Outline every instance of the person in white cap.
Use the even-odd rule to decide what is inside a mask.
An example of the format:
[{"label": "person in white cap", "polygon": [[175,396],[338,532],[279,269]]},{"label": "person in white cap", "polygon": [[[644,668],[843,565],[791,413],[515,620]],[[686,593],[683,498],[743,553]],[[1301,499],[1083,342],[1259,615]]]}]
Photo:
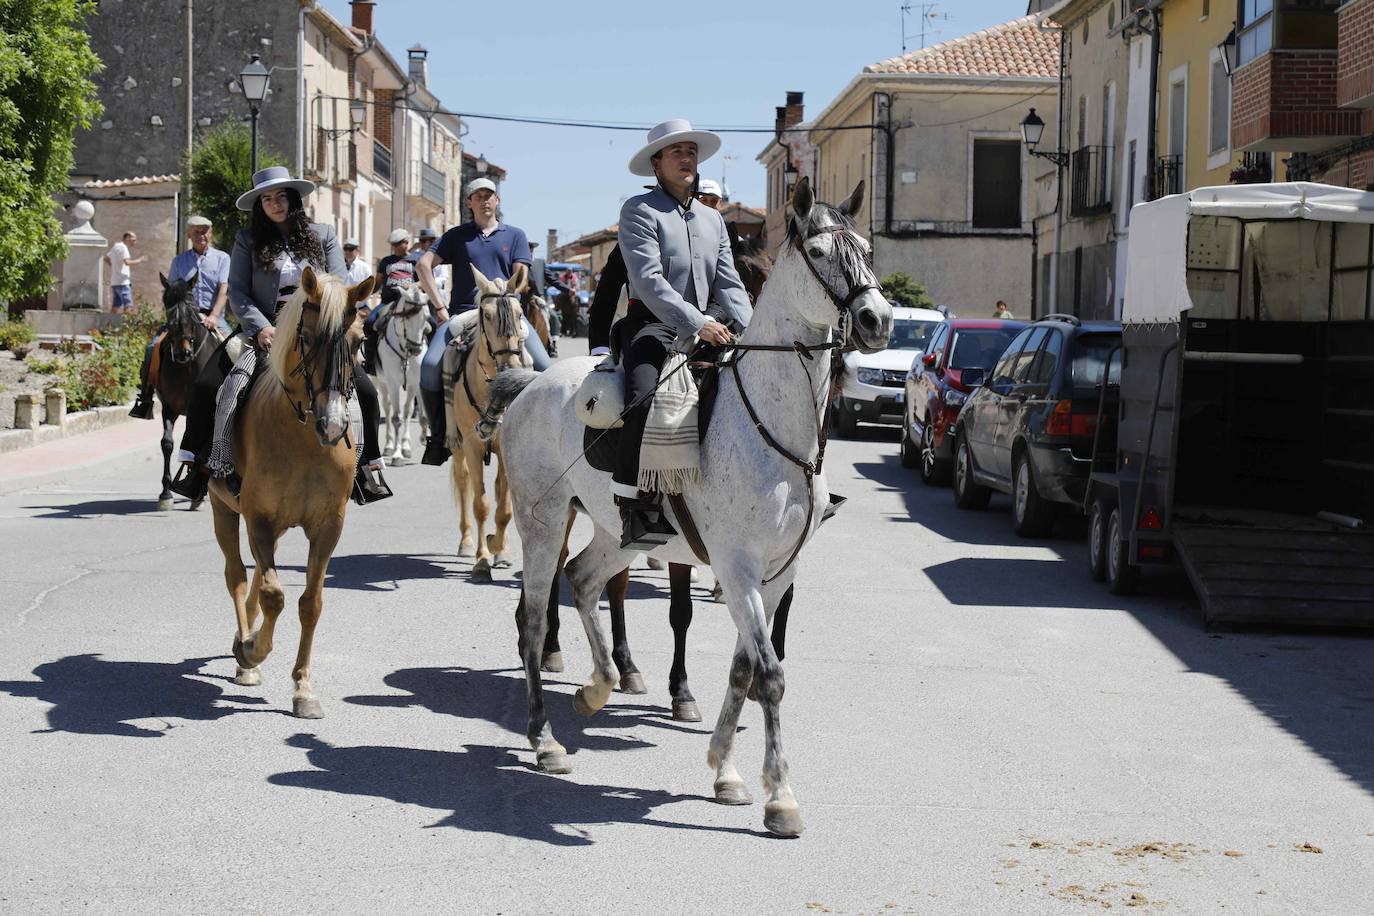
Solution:
[{"label": "person in white cap", "polygon": [[624,523],[621,547],[647,549],[663,543],[676,533],[661,512],[659,494],[640,487],[639,458],[642,437],[662,365],[674,349],[689,349],[695,342],[716,346],[729,344],[750,319],[753,310],[733,262],[727,230],[721,216],[695,199],[699,164],[718,152],[722,140],[712,132],[694,129],[686,119],[672,119],[655,126],[628,165],[632,174],[657,178],[655,188],[624,203],[619,220],[619,246],[626,265],[630,300],[627,314],[613,329],[625,372],[627,409],[612,486]]},{"label": "person in white cap", "polygon": [[379,293],[379,305],[365,307],[364,340],[364,363],[366,373],[375,375],[378,370],[378,337],[375,324],[415,281],[414,260],[409,257],[411,239],[408,230],[396,227],[387,237],[392,252],[380,260],[376,269],[374,288]]},{"label": "person in white cap", "polygon": [[703,178],[699,180],[695,195],[697,200],[713,210],[719,210],[721,205],[726,200],[721,185],[712,179]]},{"label": "person in white cap", "polygon": [[[195,214],[188,219],[187,228],[188,247],[173,258],[167,274],[168,281],[195,279],[192,295],[205,327],[227,339],[231,332],[226,313],[230,259],[228,254],[213,246],[213,229],[211,219]],[[152,382],[156,379],[151,366],[166,329],[163,324],[146,348],[140,372],[140,386],[135,403],[128,414],[133,418],[153,419],[153,397]]]},{"label": "person in white cap", "polygon": [[372,271],[365,261],[359,257],[359,243],[357,239],[350,237],[344,241],[342,247],[345,265],[344,279],[351,287],[372,276]]},{"label": "person in white cap", "polygon": [[[447,230],[436,244],[422,255],[417,266],[419,281],[435,307],[440,326],[432,338],[421,364],[421,392],[431,426],[422,463],[441,466],[451,455],[446,445],[446,417],[442,391],[442,356],[453,334],[449,312],[475,308],[478,289],[472,271],[474,265],[486,278],[508,280],[510,289],[521,289],[527,281],[532,258],[528,240],[523,230],[498,218],[500,201],[495,183],[484,177],[471,180],[464,189],[465,198],[473,214],[473,220]],[[549,358],[536,334],[528,334],[524,343],[537,371],[548,367]],[[451,264],[449,299],[443,298],[434,275],[435,266]]]}]

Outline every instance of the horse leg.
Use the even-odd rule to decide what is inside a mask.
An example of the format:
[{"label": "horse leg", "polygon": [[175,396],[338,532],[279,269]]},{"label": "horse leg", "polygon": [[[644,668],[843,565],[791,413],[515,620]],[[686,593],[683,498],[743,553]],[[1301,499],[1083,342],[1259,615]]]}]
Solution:
[{"label": "horse leg", "polygon": [[[242,559],[239,535],[239,514],[217,501],[212,501],[213,520],[215,536],[224,557],[224,572],[226,585],[235,609],[236,625],[235,648],[248,637],[253,622],[248,607],[248,601],[257,597],[248,591],[246,569]],[[253,686],[259,684],[262,676],[256,666],[244,666],[241,662],[236,669],[235,683],[244,686]]]},{"label": "horse leg", "polygon": [[398,387],[397,398],[399,402],[399,421],[401,433],[400,453],[403,458],[408,459],[412,458],[411,417],[415,410],[414,404],[416,399],[414,385],[410,381],[408,371],[408,363],[403,363],[401,368],[404,374]]},{"label": "horse leg", "polygon": [[547,626],[541,659],[541,670],[552,673],[560,673],[564,671],[564,663],[559,642],[560,618],[560,595],[559,580],[563,573],[568,559],[568,541],[575,516],[575,512],[570,512],[559,555],[554,583],[549,596],[546,615],[547,619]]},{"label": "horse leg", "polygon": [[669,682],[673,718],[678,721],[691,722],[701,722],[700,711],[688,684],[685,660],[687,633],[693,618],[693,609],[690,578],[692,566],[672,562],[669,566],[671,595],[670,600],[670,623],[674,636],[674,650]]},{"label": "horse leg", "polygon": [[466,461],[468,478],[472,496],[471,502],[475,525],[473,534],[476,551],[476,559],[471,574],[471,580],[481,582],[490,582],[492,557],[486,537],[486,523],[491,510],[486,491],[482,456],[483,444],[470,435],[464,439],[461,458]]},{"label": "horse leg", "polygon": [[[776,836],[799,836],[803,829],[799,806],[788,781],[788,769],[781,745],[780,705],[785,691],[785,679],[768,634],[769,613],[764,609],[777,607],[785,588],[779,583],[768,585],[762,593],[757,584],[761,579],[760,570],[752,564],[737,561],[717,569],[731,613],[753,669],[752,674],[765,722],[765,753],[763,773],[764,786],[769,794],[765,807],[764,827]],[[710,761],[714,767],[720,761],[714,754],[729,707],[736,702],[737,681],[742,682],[744,690],[748,690],[750,678],[732,664],[730,694],[722,709],[722,715],[712,740],[713,755]]]},{"label": "horse leg", "polygon": [[735,765],[733,758],[735,737],[748,686],[752,678],[753,667],[742,638],[738,637],[731,665],[727,692],[708,748],[708,765],[716,771],[713,789],[716,802],[728,805],[745,805],[753,803],[753,799]]},{"label": "horse leg", "polygon": [[276,623],[284,607],[284,592],[279,582],[275,562],[275,551],[278,535],[269,519],[260,517],[247,520],[249,545],[256,564],[256,574],[260,576],[258,583],[258,597],[263,619],[257,630],[245,639],[241,633],[235,638],[234,654],[240,665],[246,668],[256,668],[267,658],[273,647],[273,637]]},{"label": "horse leg", "polygon": [[488,547],[494,558],[493,568],[509,568],[511,564],[507,551],[506,532],[513,514],[512,503],[504,464],[498,452],[496,456],[497,473],[495,482],[496,496],[496,503],[493,532],[488,538]]},{"label": "horse leg", "polygon": [[460,542],[458,550],[458,557],[470,557],[475,555],[472,520],[472,485],[464,451],[460,449],[453,454],[451,474],[454,496],[460,510]]},{"label": "horse leg", "polygon": [[161,442],[161,446],[164,462],[164,471],[162,477],[162,487],[158,502],[158,511],[169,511],[173,504],[173,494],[170,488],[172,478],[171,469],[171,460],[174,449],[174,428],[176,417],[163,405],[162,411],[163,431]]},{"label": "horse leg", "polygon": [[322,591],[329,561],[342,530],[342,522],[338,521],[327,524],[308,534],[309,548],[305,587],[298,603],[301,632],[296,660],[292,675],[295,686],[293,694],[293,714],[299,718],[315,719],[323,716],[321,705],[314,694],[310,677],[310,663],[314,633],[322,612]]},{"label": "horse leg", "polygon": [[574,707],[579,714],[592,715],[604,706],[617,682],[609,647],[597,615],[597,606],[606,582],[617,572],[626,567],[633,554],[619,549],[619,537],[597,528],[589,545],[569,563],[565,570],[572,585],[575,600],[592,652],[594,668],[591,677],[576,693]]},{"label": "horse leg", "polygon": [[625,615],[625,603],[629,582],[629,569],[624,569],[612,576],[606,584],[606,588],[612,625],[612,658],[620,677],[619,688],[621,692],[632,695],[641,695],[648,692],[642,674],[633,661],[628,643]]},{"label": "horse leg", "polygon": [[[569,773],[572,769],[566,750],[554,737],[545,710],[540,669],[540,660],[545,639],[546,617],[535,610],[557,600],[558,555],[552,541],[531,536],[523,541],[524,586],[521,593],[521,605],[517,612],[517,621],[521,628],[520,648],[527,683],[528,715],[527,737],[536,754],[536,764],[541,771],[552,773]],[[552,587],[552,598],[546,590]]]}]

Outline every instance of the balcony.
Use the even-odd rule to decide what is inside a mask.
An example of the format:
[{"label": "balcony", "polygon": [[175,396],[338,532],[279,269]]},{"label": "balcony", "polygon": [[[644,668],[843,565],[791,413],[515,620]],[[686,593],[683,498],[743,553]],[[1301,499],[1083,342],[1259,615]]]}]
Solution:
[{"label": "balcony", "polygon": [[1085,146],[1073,152],[1071,159],[1071,201],[1070,214],[1074,217],[1089,216],[1111,211],[1111,148],[1103,146]]},{"label": "balcony", "polygon": [[426,162],[418,162],[420,180],[419,185],[421,197],[442,208],[446,205],[446,181],[443,173]]},{"label": "balcony", "polygon": [[1164,196],[1182,193],[1183,189],[1182,155],[1176,154],[1162,157],[1156,163],[1153,175],[1151,199],[1157,199]]},{"label": "balcony", "polygon": [[1374,108],[1374,43],[1369,40],[1374,23],[1374,0],[1354,0],[1338,9],[1338,51],[1336,104],[1344,108]]},{"label": "balcony", "polygon": [[372,171],[375,178],[388,183],[392,183],[392,160],[391,151],[381,143],[373,140],[373,154]]},{"label": "balcony", "polygon": [[1337,79],[1338,59],[1334,50],[1272,50],[1259,56],[1235,71],[1232,81],[1232,147],[1239,152],[1316,152],[1338,145],[1360,134],[1360,111],[1340,109],[1337,100]]}]

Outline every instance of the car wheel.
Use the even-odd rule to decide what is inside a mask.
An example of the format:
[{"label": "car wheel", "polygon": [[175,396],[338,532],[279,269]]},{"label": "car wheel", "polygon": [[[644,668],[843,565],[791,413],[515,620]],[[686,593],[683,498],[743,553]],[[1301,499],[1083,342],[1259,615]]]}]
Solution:
[{"label": "car wheel", "polygon": [[1052,529],[1056,513],[1056,505],[1040,496],[1035,483],[1033,467],[1028,453],[1023,450],[1016,458],[1013,483],[1013,520],[1016,533],[1024,537],[1037,537],[1047,535]]},{"label": "car wheel", "polygon": [[986,508],[991,498],[991,490],[975,481],[973,477],[972,459],[966,438],[960,436],[956,444],[956,453],[953,484],[954,500],[957,508],[974,510]]},{"label": "car wheel", "polygon": [[1106,580],[1108,518],[1110,511],[1109,505],[1103,498],[1093,501],[1089,516],[1088,553],[1090,578],[1094,581],[1100,582]]},{"label": "car wheel", "polygon": [[933,422],[928,421],[923,433],[920,454],[921,477],[924,483],[931,486],[944,486],[949,484],[950,480],[949,461],[938,458],[935,452]]},{"label": "car wheel", "polygon": [[848,402],[843,396],[836,400],[834,412],[835,420],[835,430],[838,435],[848,438],[857,436],[858,426],[857,420],[854,415],[848,408]]},{"label": "car wheel", "polygon": [[921,465],[921,451],[911,440],[908,420],[904,417],[900,445],[900,460],[903,468],[913,469]]},{"label": "car wheel", "polygon": [[1139,577],[1139,568],[1129,564],[1129,540],[1124,537],[1120,506],[1114,506],[1111,510],[1107,526],[1106,563],[1106,578],[1109,592],[1118,595],[1129,595],[1135,591]]}]

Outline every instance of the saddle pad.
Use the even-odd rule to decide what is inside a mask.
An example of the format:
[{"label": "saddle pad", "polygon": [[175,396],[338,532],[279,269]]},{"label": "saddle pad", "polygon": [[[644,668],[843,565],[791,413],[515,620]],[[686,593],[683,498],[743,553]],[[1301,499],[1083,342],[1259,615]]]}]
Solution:
[{"label": "saddle pad", "polygon": [[584,431],[584,454],[589,466],[598,471],[613,472],[617,461],[619,445],[622,437],[622,428],[614,428],[605,430],[588,427]]}]

